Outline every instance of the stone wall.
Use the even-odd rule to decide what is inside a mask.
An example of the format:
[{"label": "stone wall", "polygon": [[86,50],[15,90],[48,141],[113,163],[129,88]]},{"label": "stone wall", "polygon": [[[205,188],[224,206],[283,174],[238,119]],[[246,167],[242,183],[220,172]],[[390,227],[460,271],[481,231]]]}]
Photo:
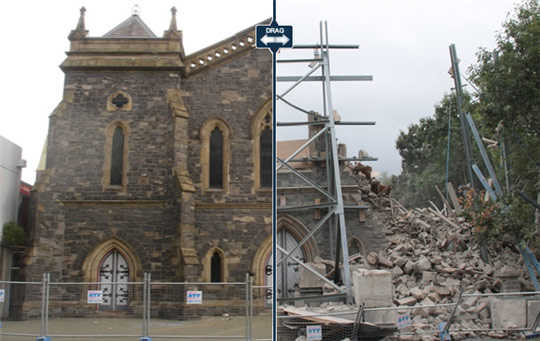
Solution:
[{"label": "stone wall", "polygon": [[[360,251],[356,246],[350,250],[349,255],[359,251],[365,254],[373,251],[377,252],[383,249],[388,244],[384,232],[384,224],[389,217],[389,213],[375,205],[376,201],[369,198],[369,183],[367,183],[368,188],[363,188],[366,184],[365,180],[354,174],[346,167],[342,167],[341,178],[345,206],[366,206],[365,209],[350,208],[345,210],[346,224],[349,244],[354,237],[361,243]],[[290,171],[279,171],[278,176],[278,187],[283,188],[278,191],[278,208],[281,201],[287,206],[296,206],[323,203],[327,200],[325,196],[316,190],[312,189],[305,189],[308,185]],[[317,242],[321,258],[333,259],[334,255],[333,245],[336,239],[335,232],[329,229],[326,223],[314,236]],[[327,213],[327,209],[311,209],[309,210],[301,210],[279,215],[282,216],[291,216],[301,221],[303,225],[310,228],[316,225]],[[320,184],[324,185],[327,181],[325,168],[323,164],[314,162],[311,168],[302,170],[301,173]]]},{"label": "stone wall", "polygon": [[[66,75],[64,98],[55,112],[51,115],[47,151],[47,172],[38,178],[37,195],[38,204],[37,211],[38,219],[34,234],[34,251],[27,260],[27,279],[39,280],[41,272],[52,271],[53,280],[83,280],[81,266],[88,254],[103,242],[112,238],[118,238],[137,251],[142,262],[142,270],[155,272],[169,279],[173,278],[174,270],[171,263],[177,262],[171,253],[176,235],[175,227],[176,213],[174,197],[173,150],[172,119],[167,105],[166,90],[178,86],[179,75],[171,72],[70,71]],[[121,122],[127,129],[127,151],[126,182],[122,188],[105,185],[108,174],[104,166],[110,153],[107,147],[107,129],[113,122]],[[132,108],[128,111],[119,110],[115,111],[107,110],[107,98],[119,89],[131,96]]]},{"label": "stone wall", "polygon": [[[190,162],[188,168],[194,184],[197,189],[195,193],[195,218],[197,229],[195,247],[199,259],[203,260],[213,247],[223,250],[227,267],[228,279],[234,281],[244,281],[246,271],[251,271],[255,254],[262,243],[271,233],[271,189],[254,190],[253,140],[251,134],[251,125],[256,115],[271,100],[271,55],[268,51],[252,49],[239,56],[210,67],[206,70],[191,76],[184,81],[182,90],[186,107],[190,114],[189,127],[190,148],[189,153]],[[203,167],[201,163],[201,156],[205,153],[200,132],[204,123],[215,119],[222,120],[230,130],[230,159],[228,185],[223,189],[204,189],[202,182]]]}]

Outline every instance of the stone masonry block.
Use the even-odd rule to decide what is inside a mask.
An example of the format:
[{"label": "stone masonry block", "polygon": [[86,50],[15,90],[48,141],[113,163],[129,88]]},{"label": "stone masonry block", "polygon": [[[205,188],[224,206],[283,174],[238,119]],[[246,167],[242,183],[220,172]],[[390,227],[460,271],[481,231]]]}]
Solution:
[{"label": "stone masonry block", "polygon": [[519,328],[525,328],[526,320],[526,301],[522,299],[493,299],[490,303],[492,322],[492,327],[496,329]]},{"label": "stone masonry block", "polygon": [[527,301],[527,328],[531,328],[534,323],[536,318],[540,312],[540,300],[531,300]]},{"label": "stone masonry block", "polygon": [[385,270],[376,270],[358,269],[353,274],[353,288],[356,304],[365,303],[366,307],[379,307],[392,306],[392,295],[393,291],[392,282],[392,272]]},{"label": "stone masonry block", "polygon": [[[323,287],[323,281],[310,271],[305,269],[306,268],[301,267],[300,274],[300,280],[299,287],[302,288]],[[326,265],[319,263],[307,263],[307,265],[316,270],[320,274],[324,275],[326,270]]]},{"label": "stone masonry block", "polygon": [[397,320],[397,314],[396,310],[380,310],[378,311],[367,311],[365,312],[365,316],[366,322],[368,322],[376,324],[396,324]]}]

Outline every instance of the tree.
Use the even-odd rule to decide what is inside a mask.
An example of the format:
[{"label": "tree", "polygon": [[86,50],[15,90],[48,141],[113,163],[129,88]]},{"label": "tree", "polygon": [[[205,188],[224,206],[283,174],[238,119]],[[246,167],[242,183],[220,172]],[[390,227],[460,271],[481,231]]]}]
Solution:
[{"label": "tree", "polygon": [[505,127],[502,133],[507,147],[514,187],[518,190],[523,190],[532,196],[539,182],[537,162],[540,162],[540,149],[538,145],[540,139],[540,6],[537,0],[526,0],[518,6],[503,25],[503,30],[496,38],[496,48],[492,51],[481,48],[477,55],[477,63],[469,69],[472,80],[479,90],[478,99],[478,112],[482,122],[488,129],[493,130],[500,124]]},{"label": "tree", "polygon": [[14,222],[8,222],[3,225],[3,229],[2,244],[7,247],[11,247],[23,245],[25,240],[25,236],[24,229],[19,225]]},{"label": "tree", "polygon": [[[497,37],[495,50],[480,49],[477,55],[477,63],[469,68],[470,77],[479,91],[472,100],[467,94],[463,111],[471,113],[482,136],[504,141],[510,170],[510,177],[514,190],[523,191],[533,198],[536,191],[540,194],[540,118],[540,6],[537,0],[525,0],[514,11],[503,25],[503,31]],[[467,183],[467,166],[464,159],[463,142],[456,110],[454,95],[446,95],[435,109],[433,116],[421,119],[418,123],[410,125],[407,131],[401,133],[396,142],[396,147],[403,159],[403,173],[395,179],[394,190],[397,197],[410,205],[419,206],[426,205],[427,200],[439,200],[434,188],[436,184],[443,188],[445,181],[448,116],[451,115],[451,127],[449,180],[457,185]],[[497,167],[497,177],[500,182],[504,181],[503,168],[498,166],[502,160],[500,147],[489,152],[492,162]],[[482,169],[483,163],[473,142],[472,158]]]},{"label": "tree", "polygon": [[[459,120],[457,113],[455,95],[445,95],[439,104],[435,108],[433,116],[420,119],[418,123],[410,125],[406,132],[401,131],[396,143],[396,147],[402,158],[402,165],[403,171],[401,175],[394,179],[394,192],[398,200],[412,207],[417,206],[426,206],[429,199],[440,204],[440,200],[435,188],[436,185],[443,190],[446,179],[446,169],[448,142],[448,124],[450,115],[450,155],[448,180],[456,184],[463,184],[467,182],[466,173],[466,164]],[[470,100],[470,96],[466,94],[464,104],[466,110],[473,110],[473,105]]]}]

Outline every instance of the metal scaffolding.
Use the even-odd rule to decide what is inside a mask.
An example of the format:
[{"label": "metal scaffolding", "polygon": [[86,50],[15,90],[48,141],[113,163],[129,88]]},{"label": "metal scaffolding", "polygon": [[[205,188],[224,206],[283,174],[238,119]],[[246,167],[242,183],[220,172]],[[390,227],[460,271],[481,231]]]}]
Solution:
[{"label": "metal scaffolding", "polygon": [[[327,22],[320,22],[320,44],[306,45],[295,45],[292,49],[313,49],[315,56],[311,59],[281,59],[277,63],[309,63],[311,70],[303,76],[279,76],[275,78],[279,82],[295,82],[276,98],[298,111],[308,115],[308,120],[304,122],[277,122],[277,127],[297,126],[301,125],[310,126],[317,126],[321,129],[314,134],[294,152],[285,159],[277,158],[276,172],[284,167],[294,174],[309,186],[325,196],[326,202],[317,204],[305,203],[301,205],[277,208],[277,213],[316,209],[328,209],[327,214],[313,226],[308,227],[309,233],[290,251],[277,244],[277,251],[282,254],[278,259],[278,264],[287,264],[286,259],[290,258],[322,280],[343,293],[348,304],[352,303],[353,298],[346,225],[344,208],[366,209],[362,206],[345,206],[343,199],[340,167],[339,163],[345,161],[374,161],[376,158],[339,158],[337,138],[335,129],[336,125],[374,125],[376,122],[344,122],[335,118],[332,97],[331,83],[335,81],[371,81],[373,76],[357,75],[349,75],[339,76],[331,75],[330,66],[330,49],[358,49],[359,45],[334,45],[329,43]],[[328,227],[330,236],[336,235],[329,240],[329,248],[335,257],[335,270],[333,282],[296,257],[292,254],[303,245],[324,226]],[[326,162],[326,183],[317,182],[298,171],[290,163],[307,160],[296,158],[300,153],[316,141],[323,141],[326,148],[325,156],[315,159],[310,157],[307,161]],[[306,110],[295,105],[285,98],[290,92],[303,82],[322,82],[323,113],[319,114],[313,111]],[[343,267],[343,273],[340,277],[340,262]],[[343,286],[338,285],[341,276],[343,281]],[[319,70],[322,75],[312,75]]]}]

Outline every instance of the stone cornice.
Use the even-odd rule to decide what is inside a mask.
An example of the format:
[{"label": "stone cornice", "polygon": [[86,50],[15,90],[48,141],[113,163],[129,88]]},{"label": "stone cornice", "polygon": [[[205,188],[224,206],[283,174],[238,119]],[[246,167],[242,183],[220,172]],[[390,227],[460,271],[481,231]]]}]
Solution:
[{"label": "stone cornice", "polygon": [[271,19],[267,19],[236,34],[215,44],[186,56],[185,59],[185,77],[188,77],[192,74],[194,74],[206,69],[211,66],[238,55],[245,51],[255,48],[255,26],[269,23]]},{"label": "stone cornice", "polygon": [[195,208],[200,209],[266,209],[271,210],[272,206],[271,202],[235,202],[213,203],[197,201],[195,203]]},{"label": "stone cornice", "polygon": [[59,200],[63,205],[68,206],[75,206],[79,207],[84,206],[111,206],[134,207],[139,207],[143,206],[150,207],[164,207],[168,203],[164,200]]}]

